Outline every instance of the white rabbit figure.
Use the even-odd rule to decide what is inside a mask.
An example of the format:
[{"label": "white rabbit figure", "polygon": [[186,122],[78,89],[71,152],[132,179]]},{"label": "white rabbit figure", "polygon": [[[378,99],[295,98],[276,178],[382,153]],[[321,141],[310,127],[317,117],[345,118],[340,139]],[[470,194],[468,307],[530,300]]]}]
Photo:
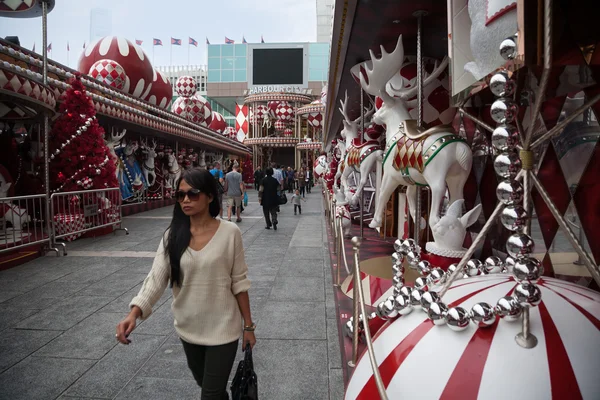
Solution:
[{"label": "white rabbit figure", "polygon": [[443,217],[432,227],[432,231],[434,242],[428,242],[426,245],[426,250],[431,253],[441,256],[453,258],[461,258],[467,250],[462,247],[467,232],[467,228],[477,221],[481,210],[481,203],[463,215],[462,210],[464,200],[460,199],[452,203]]}]

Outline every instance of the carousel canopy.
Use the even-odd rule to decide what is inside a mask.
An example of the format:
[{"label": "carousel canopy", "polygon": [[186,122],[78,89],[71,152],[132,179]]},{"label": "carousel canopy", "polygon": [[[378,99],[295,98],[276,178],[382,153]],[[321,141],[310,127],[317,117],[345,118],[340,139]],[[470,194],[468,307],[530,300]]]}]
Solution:
[{"label": "carousel canopy", "polygon": [[0,17],[19,18],[34,18],[42,16],[42,3],[45,1],[48,7],[48,12],[52,11],[55,5],[55,0],[2,0],[0,3]]}]

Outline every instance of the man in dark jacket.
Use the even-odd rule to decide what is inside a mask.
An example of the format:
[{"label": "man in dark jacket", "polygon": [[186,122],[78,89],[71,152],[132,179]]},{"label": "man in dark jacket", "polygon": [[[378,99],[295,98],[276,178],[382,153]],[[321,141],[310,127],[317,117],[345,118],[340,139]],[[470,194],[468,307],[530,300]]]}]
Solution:
[{"label": "man in dark jacket", "polygon": [[277,210],[279,206],[279,197],[278,192],[281,188],[279,182],[273,176],[273,169],[269,167],[266,171],[266,177],[261,181],[259,191],[259,202],[262,206],[266,224],[266,229],[271,229],[272,225],[275,231],[277,229]]},{"label": "man in dark jacket", "polygon": [[259,166],[254,173],[254,182],[255,190],[259,190],[260,184],[260,183],[264,177],[264,173],[261,168],[260,166]]}]

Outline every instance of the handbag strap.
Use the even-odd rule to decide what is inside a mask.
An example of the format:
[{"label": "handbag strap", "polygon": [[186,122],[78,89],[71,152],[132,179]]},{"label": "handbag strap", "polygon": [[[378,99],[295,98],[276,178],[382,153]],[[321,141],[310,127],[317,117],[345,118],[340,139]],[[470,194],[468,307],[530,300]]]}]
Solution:
[{"label": "handbag strap", "polygon": [[244,360],[245,367],[251,370],[253,369],[253,365],[252,350],[249,343],[246,344]]}]

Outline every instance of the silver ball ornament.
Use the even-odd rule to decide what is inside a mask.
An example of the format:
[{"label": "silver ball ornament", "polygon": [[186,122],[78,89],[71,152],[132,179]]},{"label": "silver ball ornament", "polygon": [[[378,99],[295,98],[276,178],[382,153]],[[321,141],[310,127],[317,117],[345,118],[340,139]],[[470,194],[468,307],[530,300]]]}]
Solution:
[{"label": "silver ball ornament", "polygon": [[519,136],[517,128],[511,125],[500,125],[493,131],[491,139],[492,144],[495,149],[501,152],[512,150],[514,150],[517,145],[519,141]]},{"label": "silver ball ornament", "polygon": [[513,270],[513,275],[518,282],[531,281],[535,281],[539,279],[543,272],[543,268],[540,261],[532,257],[521,257],[516,259]]},{"label": "silver ball ornament", "polygon": [[493,324],[496,320],[496,315],[492,306],[485,302],[481,302],[474,305],[471,310],[470,315],[471,320],[479,327],[488,327]]},{"label": "silver ball ornament", "polygon": [[394,318],[398,315],[398,311],[395,308],[394,298],[393,296],[389,296],[383,303],[383,304],[382,308],[387,318]]},{"label": "silver ball ornament", "polygon": [[429,261],[425,260],[422,260],[417,263],[417,269],[421,275],[426,275],[430,273],[431,269],[431,265]]},{"label": "silver ball ornament", "polygon": [[519,203],[523,200],[524,192],[523,187],[521,183],[515,180],[508,180],[508,179],[499,183],[496,189],[496,195],[498,200],[504,204]]},{"label": "silver ball ornament", "polygon": [[416,269],[417,268],[417,264],[421,261],[420,252],[417,250],[411,250],[406,254],[407,261],[409,265],[412,269]]},{"label": "silver ball ornament", "polygon": [[91,126],[91,122],[89,118],[85,123],[86,128],[87,127]]},{"label": "silver ball ornament", "polygon": [[517,321],[521,315],[522,311],[522,306],[518,303],[514,297],[510,296],[505,296],[498,300],[495,310],[496,314],[505,320],[510,322]]},{"label": "silver ball ornament", "polygon": [[77,180],[76,183],[78,185],[82,185],[82,181],[81,180]]},{"label": "silver ball ornament", "polygon": [[56,157],[53,155],[54,154],[50,155],[50,159],[52,159],[52,160]]},{"label": "silver ball ornament", "polygon": [[411,251],[416,251],[418,247],[414,239],[410,238],[407,238],[402,242],[401,253],[405,255],[409,253]]},{"label": "silver ball ornament", "polygon": [[58,149],[56,149],[54,153],[55,155],[59,155],[60,154],[60,150]]},{"label": "silver ball ornament", "polygon": [[467,262],[466,267],[466,274],[470,277],[476,276],[480,273],[479,272],[483,270],[483,264],[480,260],[476,259],[472,259]]},{"label": "silver ball ornament", "polygon": [[516,286],[514,292],[513,296],[521,306],[537,306],[541,301],[541,291],[537,285],[531,283],[523,282]]},{"label": "silver ball ornament", "polygon": [[393,252],[391,258],[392,256],[392,261],[394,265],[398,265],[398,266],[402,264],[404,257],[401,253],[395,252]]},{"label": "silver ball ornament", "polygon": [[394,298],[394,306],[397,312],[401,315],[406,315],[412,312],[413,308],[410,296],[406,296],[405,294],[400,294]]},{"label": "silver ball ornament", "polygon": [[484,262],[484,269],[486,273],[491,274],[500,273],[502,270],[503,264],[502,260],[498,257],[494,256],[489,256]]},{"label": "silver ball ornament", "polygon": [[83,132],[87,131],[88,127],[89,126],[83,126],[80,128],[82,132]]},{"label": "silver ball ornament", "polygon": [[427,278],[429,285],[433,286],[437,286],[442,284],[444,281],[446,277],[446,273],[440,268],[433,268]]},{"label": "silver ball ornament", "polygon": [[81,135],[82,131],[83,130],[79,129],[76,131],[76,135],[74,135],[70,136],[74,139],[76,136],[77,135]]},{"label": "silver ball ornament", "polygon": [[514,268],[515,262],[514,258],[510,257],[508,257],[504,260],[503,267],[503,272],[512,274]]},{"label": "silver ball ornament", "polygon": [[519,156],[514,152],[503,152],[496,156],[493,163],[495,172],[504,179],[514,178],[518,173],[521,169],[521,160]]},{"label": "silver ball ornament", "polygon": [[352,338],[353,336],[353,334],[354,328],[352,319],[349,319],[344,325],[344,332],[346,336]]},{"label": "silver ball ornament", "polygon": [[403,281],[403,277],[401,276],[394,275],[392,278],[393,283],[394,287],[400,287],[404,285]]},{"label": "silver ball ornament", "polygon": [[515,93],[516,83],[509,76],[508,71],[502,70],[493,75],[490,79],[489,86],[492,93],[496,96],[501,97],[511,96]]},{"label": "silver ball ornament", "polygon": [[385,311],[384,310],[384,301],[381,301],[376,307],[375,313],[376,311],[377,316],[383,320],[387,320],[388,318]]},{"label": "silver ball ornament", "polygon": [[433,323],[435,325],[441,325],[445,324],[445,317],[447,313],[448,309],[446,305],[440,301],[440,302],[431,303],[429,309],[427,310],[427,314],[429,318]]},{"label": "silver ball ornament", "polygon": [[427,291],[429,292],[424,292],[421,298],[420,303],[421,307],[423,311],[427,311],[432,303],[441,301],[440,300],[440,298],[438,294],[434,292],[431,292]]},{"label": "silver ball ornament", "polygon": [[413,289],[410,294],[411,304],[414,306],[420,306],[420,302],[424,291],[420,289]]},{"label": "silver ball ornament", "polygon": [[[400,291],[401,287],[393,286],[392,294],[395,298],[396,297],[402,293]],[[402,287],[404,287],[403,285]]]},{"label": "silver ball ornament", "polygon": [[515,233],[509,237],[506,243],[506,247],[508,254],[512,257],[516,258],[528,255],[534,252],[535,244],[533,240],[529,235],[522,233]]},{"label": "silver ball ornament", "polygon": [[504,39],[501,43],[499,47],[499,52],[501,56],[504,60],[512,60],[516,58],[517,54],[517,43],[515,37],[511,37]]},{"label": "silver ball ornament", "polygon": [[404,240],[398,239],[394,242],[394,250],[397,252],[401,252],[402,248],[402,245],[403,241]]},{"label": "silver ball ornament", "polygon": [[392,265],[392,271],[394,275],[397,275],[403,273],[402,269],[399,265],[393,264]]},{"label": "silver ball ornament", "polygon": [[511,99],[507,98],[502,98],[497,100],[492,104],[490,112],[492,119],[496,122],[502,124],[508,124],[513,122],[518,112],[518,107]]},{"label": "silver ball ornament", "polygon": [[427,288],[428,283],[427,278],[423,277],[419,277],[415,279],[414,286],[415,289],[424,290],[428,290],[428,286]]},{"label": "silver ball ornament", "polygon": [[464,331],[468,327],[470,319],[469,318],[469,314],[467,310],[461,307],[453,307],[449,308],[445,316],[445,321],[449,328],[454,331]]},{"label": "silver ball ornament", "polygon": [[521,229],[525,227],[527,223],[529,217],[527,212],[523,206],[519,204],[510,204],[505,207],[502,212],[500,218],[501,222],[505,228],[511,231],[516,231]]},{"label": "silver ball ornament", "polygon": [[447,270],[447,274],[450,275],[451,275],[455,272],[457,268],[457,264],[450,264]]},{"label": "silver ball ornament", "polygon": [[399,292],[404,295],[405,295],[410,298],[413,289],[411,287],[407,286],[403,286],[403,287],[399,289]]}]

